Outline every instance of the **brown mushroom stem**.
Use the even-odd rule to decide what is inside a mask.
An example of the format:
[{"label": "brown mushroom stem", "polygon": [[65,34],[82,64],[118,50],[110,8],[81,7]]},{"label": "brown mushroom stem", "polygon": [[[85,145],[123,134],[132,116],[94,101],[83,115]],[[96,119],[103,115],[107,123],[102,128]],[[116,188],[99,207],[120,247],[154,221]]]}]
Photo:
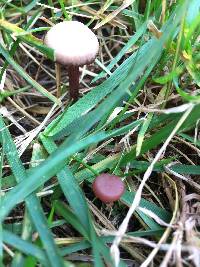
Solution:
[{"label": "brown mushroom stem", "polygon": [[61,95],[61,86],[60,88],[61,84],[61,65],[58,63],[55,64],[56,72],[56,81],[57,95],[58,99]]},{"label": "brown mushroom stem", "polygon": [[79,66],[74,66],[72,65],[68,67],[69,84],[69,89],[70,99],[74,101],[74,102],[78,100],[79,94]]}]

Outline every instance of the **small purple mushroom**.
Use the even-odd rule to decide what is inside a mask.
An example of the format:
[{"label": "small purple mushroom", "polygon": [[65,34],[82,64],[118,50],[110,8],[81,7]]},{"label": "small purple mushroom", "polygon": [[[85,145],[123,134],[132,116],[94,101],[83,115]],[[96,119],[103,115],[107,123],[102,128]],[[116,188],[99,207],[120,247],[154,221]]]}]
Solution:
[{"label": "small purple mushroom", "polygon": [[122,195],[124,192],[125,188],[124,184],[120,178],[118,176],[104,173],[98,176],[97,176],[93,183],[92,187],[95,195],[96,195],[96,197],[100,199],[102,202],[107,203],[113,202],[119,200]]}]

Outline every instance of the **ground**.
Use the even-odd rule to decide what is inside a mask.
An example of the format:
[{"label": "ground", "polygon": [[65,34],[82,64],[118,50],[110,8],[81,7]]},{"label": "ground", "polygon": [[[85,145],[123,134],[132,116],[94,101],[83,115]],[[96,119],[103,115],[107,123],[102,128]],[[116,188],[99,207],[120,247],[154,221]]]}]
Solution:
[{"label": "ground", "polygon": [[[200,222],[200,159],[199,121],[200,117],[200,101],[199,94],[200,4],[198,0],[165,1],[167,0],[136,1],[68,1],[0,0],[0,7],[0,144],[0,191],[0,266],[144,266],[200,266],[199,228]],[[54,51],[46,46],[43,41],[46,33],[53,25],[65,20],[77,20],[88,26],[97,36],[100,47],[95,61],[89,65],[80,67],[80,77],[79,100],[75,103],[69,95],[68,67],[56,65]],[[120,199],[113,203],[102,203],[95,195],[92,189],[92,183],[97,176],[103,173],[116,174],[124,182],[125,190]]]}]

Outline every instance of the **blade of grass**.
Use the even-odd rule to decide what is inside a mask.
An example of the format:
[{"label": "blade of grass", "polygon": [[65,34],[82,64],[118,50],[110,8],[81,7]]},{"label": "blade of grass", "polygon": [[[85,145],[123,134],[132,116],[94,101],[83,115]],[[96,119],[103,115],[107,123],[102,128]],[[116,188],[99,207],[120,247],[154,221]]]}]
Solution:
[{"label": "blade of grass", "polygon": [[[79,186],[79,185],[75,179],[69,168],[70,167],[65,166],[62,170],[60,170],[57,174],[58,181],[66,198],[76,215],[82,223],[87,232],[89,231],[88,211],[88,207],[82,191]],[[57,147],[55,143],[51,140],[48,138],[43,137],[45,136],[41,136],[41,139],[42,143],[49,154],[50,154],[55,151],[56,151]]]},{"label": "blade of grass", "polygon": [[[31,221],[27,208],[25,210],[23,221],[22,231],[21,234],[21,238],[26,241],[31,241],[32,235],[34,230]],[[42,147],[37,143],[36,142],[33,146],[33,148],[31,160],[32,163],[31,164],[32,167],[39,165],[40,160],[44,160],[44,151]],[[16,253],[12,261],[12,266],[15,267],[19,267],[23,266],[24,258],[23,254],[20,252]],[[36,259],[33,260],[36,261]]]},{"label": "blade of grass", "polygon": [[45,266],[50,266],[50,263],[47,258],[45,253],[42,249],[37,247],[37,246],[32,244],[28,242],[23,240],[16,235],[6,230],[3,230],[3,239],[5,243],[19,250],[28,255],[31,255],[36,258]]},{"label": "blade of grass", "polygon": [[[50,231],[49,232],[47,221],[39,201],[34,193],[30,195],[25,199],[26,204],[30,217],[36,228],[39,234],[46,252],[48,256],[49,261],[57,266],[63,267],[64,265],[59,253],[58,249],[54,243],[54,241]],[[27,179],[27,175],[24,167],[22,163],[19,158],[17,150],[9,132],[3,121],[3,120],[0,116],[1,143],[4,148],[6,156],[17,182],[22,184]]]},{"label": "blade of grass", "polygon": [[[0,204],[1,206],[2,198],[2,178],[3,174],[2,172],[3,168],[4,156],[4,149],[2,146],[0,153]],[[4,266],[3,265],[3,241],[2,230],[3,232],[2,222],[0,222],[0,265]]]},{"label": "blade of grass", "polygon": [[[93,229],[91,228],[90,230],[94,232],[92,234],[90,231],[90,234],[89,244],[86,242],[87,245],[92,246],[93,250],[95,248],[94,256],[95,266],[100,267],[98,266],[103,266],[101,258],[99,258],[100,253],[98,252],[101,252],[105,259],[110,265],[111,263],[111,261],[108,249],[105,245],[105,242],[102,242],[102,239],[96,236],[96,235]],[[88,239],[88,235],[89,234],[85,233],[85,230],[80,230],[82,229],[82,225],[81,223],[77,221],[76,216],[71,212],[67,206],[67,205],[60,201],[56,201],[55,204],[55,210],[67,220],[73,227],[74,225],[78,232],[82,231],[81,232],[86,239]],[[121,261],[120,264],[121,267],[125,266],[124,262]],[[94,245],[96,242],[96,246]],[[92,219],[90,218],[89,218],[90,220]]]},{"label": "blade of grass", "polygon": [[[81,232],[81,233],[87,240],[91,242],[91,245],[93,249],[97,246],[96,245],[91,239],[91,234],[84,231],[86,230],[82,229],[82,224],[77,220],[77,216],[75,217],[70,211],[65,204],[60,201],[56,201],[55,204],[55,208],[56,212],[58,212],[64,218],[74,226],[77,230],[77,231]],[[96,265],[94,266],[103,266],[103,263],[100,257],[100,254],[98,250],[97,253],[93,254],[93,257],[96,263],[96,260],[99,262],[94,264]]]},{"label": "blade of grass", "polygon": [[[25,26],[25,30],[30,29],[28,28],[33,26],[33,25],[42,14],[41,11],[36,11],[31,17],[28,22]],[[20,41],[18,38],[17,40],[13,42],[9,51],[10,56],[13,57],[13,56],[15,53],[15,52],[19,45]],[[1,70],[0,77],[0,81],[5,71],[8,66],[9,63],[6,61],[3,66]]]},{"label": "blade of grass", "polygon": [[[147,28],[147,24],[145,22],[136,32],[130,39],[126,44],[115,57],[106,68],[110,71],[112,70],[112,69],[119,61],[124,55],[138,40],[145,32]],[[91,83],[93,83],[102,78],[106,76],[106,73],[103,71],[94,78]],[[137,54],[136,52],[135,55]]]},{"label": "blade of grass", "polygon": [[18,38],[26,43],[27,43],[36,48],[49,58],[49,59],[54,60],[55,58],[53,49],[49,48],[43,44],[42,40],[39,39],[30,34],[25,34],[23,33],[26,33],[26,31],[19,27],[5,20],[1,19],[0,20],[0,28],[1,28],[7,32],[15,35],[19,34],[23,34]]},{"label": "blade of grass", "polygon": [[[139,206],[143,208],[145,208],[153,212],[154,213],[164,221],[167,222],[169,222],[171,218],[171,214],[167,211],[166,210],[159,207],[155,204],[152,202],[148,201],[143,198],[142,198]],[[131,205],[135,197],[136,192],[130,192],[126,191],[123,195],[120,200],[124,203],[129,206]]]},{"label": "blade of grass", "polygon": [[142,126],[139,131],[137,140],[136,151],[136,158],[140,153],[140,152],[144,138],[146,132],[149,126],[149,125],[151,122],[153,115],[153,113],[151,113],[147,115],[147,117],[142,125]]}]

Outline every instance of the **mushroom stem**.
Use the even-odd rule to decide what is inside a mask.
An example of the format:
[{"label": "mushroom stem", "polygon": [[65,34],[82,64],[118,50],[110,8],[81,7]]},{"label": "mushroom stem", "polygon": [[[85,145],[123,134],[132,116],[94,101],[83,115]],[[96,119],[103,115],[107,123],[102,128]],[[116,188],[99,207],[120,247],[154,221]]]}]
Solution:
[{"label": "mushroom stem", "polygon": [[79,66],[74,66],[72,65],[68,67],[69,84],[69,88],[70,100],[71,98],[74,102],[78,100],[79,94]]},{"label": "mushroom stem", "polygon": [[55,64],[56,72],[56,81],[57,95],[58,99],[61,95],[61,87],[60,89],[61,83],[61,67],[59,63],[57,63]]}]

